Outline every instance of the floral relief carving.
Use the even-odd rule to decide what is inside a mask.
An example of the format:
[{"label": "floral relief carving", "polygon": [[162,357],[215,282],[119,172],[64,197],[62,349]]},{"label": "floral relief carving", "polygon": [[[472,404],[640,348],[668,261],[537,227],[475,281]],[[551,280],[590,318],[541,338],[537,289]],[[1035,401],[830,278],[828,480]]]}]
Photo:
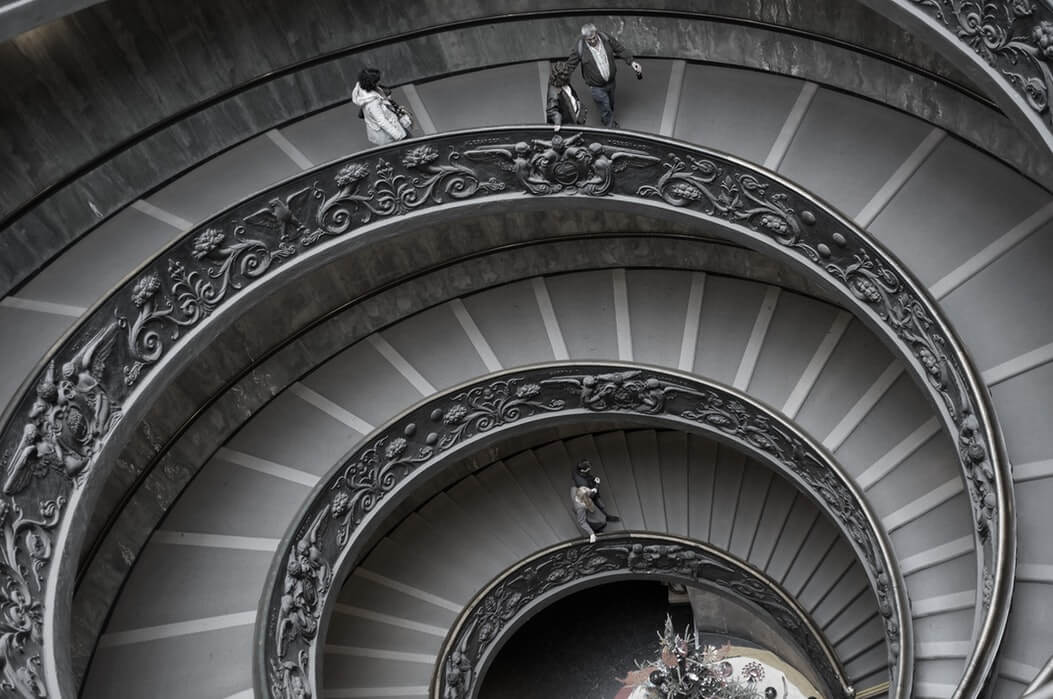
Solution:
[{"label": "floral relief carving", "polygon": [[753,172],[724,165],[714,160],[687,155],[670,154],[668,161],[661,164],[666,172],[653,184],[645,184],[638,187],[636,195],[646,198],[658,198],[674,206],[698,208],[705,213],[736,223],[747,225],[770,236],[781,245],[800,250],[814,262],[820,259],[819,249],[804,242],[802,235],[802,226],[815,224],[815,215],[806,210],[799,214],[789,205],[790,197],[759,177]]},{"label": "floral relief carving", "polygon": [[43,697],[48,695],[42,676],[42,661],[39,649],[43,641],[43,608],[42,595],[45,583],[44,570],[54,554],[52,531],[62,515],[66,502],[63,497],[39,503],[40,516],[36,519],[27,517],[19,506],[0,502],[0,531],[4,548],[0,549],[0,660],[2,664],[1,695],[29,698]]},{"label": "floral relief carving", "polygon": [[[643,416],[666,415],[695,422],[710,431],[725,435],[757,452],[806,485],[855,548],[879,600],[894,669],[909,659],[909,645],[903,646],[901,624],[910,624],[904,588],[894,569],[890,551],[871,522],[862,503],[822,455],[758,406],[722,388],[643,369],[554,366],[525,370],[514,375],[484,381],[419,407],[355,452],[324,488],[324,494],[307,512],[311,522],[288,557],[292,571],[307,570],[300,560],[319,561],[328,578],[362,532],[366,520],[413,472],[438,464],[445,452],[483,434],[531,418],[567,411],[631,413]],[[471,622],[474,638],[483,643],[495,638],[531,598],[523,593],[524,585],[540,595],[551,588],[610,569],[610,560],[588,548],[572,548],[553,556],[548,567],[529,570],[500,584],[478,606]],[[290,605],[289,590],[298,583],[286,574],[285,583],[271,593],[266,630],[276,655],[269,660],[274,696],[290,696],[292,682],[309,676],[324,602]],[[624,565],[631,571],[669,574],[696,580],[725,574],[716,569],[723,565],[692,551],[657,545],[626,547]],[[442,674],[451,678],[438,697],[465,697],[478,671],[471,653],[442,660]],[[728,582],[739,594],[760,595],[760,588],[748,581]],[[786,617],[775,604],[772,614],[784,621]]]},{"label": "floral relief carving", "polygon": [[[736,161],[640,136],[583,131],[553,135],[549,129],[497,128],[482,134],[439,136],[429,141],[398,144],[366,159],[349,159],[279,185],[195,229],[93,311],[62,344],[16,402],[0,437],[0,467],[5,507],[59,527],[66,517],[63,505],[90,474],[123,414],[132,413],[131,397],[174,350],[182,348],[190,331],[213,318],[220,308],[324,241],[354,234],[360,226],[436,206],[494,195],[612,196],[651,199],[726,220],[780,246],[882,321],[878,329],[894,339],[911,368],[928,382],[956,435],[978,531],[986,546],[981,555],[1001,591],[1004,552],[998,547],[998,523],[1010,486],[995,433],[965,359],[933,305],[881,249],[802,194]],[[420,434],[397,436],[406,441],[405,452],[389,460],[388,451],[403,448],[393,435],[380,447],[374,464],[360,463],[358,472],[347,472],[342,498],[335,489],[330,496],[347,527],[369,511],[390,480],[396,482],[429,453],[465,437],[524,412],[564,408],[544,403],[546,386],[517,385],[510,394],[468,396],[445,407],[442,415],[419,419]],[[605,410],[615,406],[650,414],[663,413],[678,393],[624,372],[594,375],[576,397],[578,409]],[[1046,20],[1037,8],[1024,2],[1016,16],[1020,27],[1033,21],[1034,54],[1048,59]],[[29,635],[25,653],[13,657],[24,673],[33,674],[29,659],[40,656],[42,646]],[[2,547],[27,556],[26,541],[3,542]],[[282,666],[274,669],[291,683],[302,683],[296,672]],[[43,502],[58,503],[55,517],[42,515]],[[38,571],[46,579],[52,557]],[[298,649],[282,660],[297,663]],[[34,588],[32,600],[46,604]]]},{"label": "floral relief carving", "polygon": [[370,223],[373,219],[408,213],[426,205],[466,199],[481,193],[492,193],[504,190],[506,185],[493,177],[484,179],[476,172],[460,163],[462,156],[461,151],[451,148],[444,163],[438,163],[439,155],[436,145],[424,144],[412,148],[403,155],[401,163],[404,171],[396,171],[391,162],[383,158],[377,159],[371,184],[362,186],[371,173],[367,165],[352,163],[340,169],[335,179],[339,191],[324,201],[319,212],[320,229],[303,239],[303,245],[310,245],[320,237],[341,235],[355,226]]},{"label": "floral relief carving", "polygon": [[[690,208],[745,226],[802,257],[880,319],[886,329],[906,347],[924,380],[930,385],[959,431],[965,429],[974,410],[961,353],[953,352],[945,332],[936,321],[933,307],[883,255],[861,238],[851,238],[839,230],[827,233],[813,210],[793,205],[794,193],[782,190],[751,172],[711,159],[671,154],[663,165],[665,171],[656,183],[639,185],[635,193],[644,198],[658,198],[675,207]],[[971,487],[976,530],[982,543],[990,543],[997,510],[997,494],[987,499],[986,494],[993,491],[993,468],[983,444],[972,450],[987,467],[962,456],[963,472]],[[992,473],[992,480],[982,483],[975,474]],[[981,431],[971,430],[970,434],[981,436]]]},{"label": "floral relief carving", "polygon": [[1031,110],[1041,115],[1047,129],[1053,125],[1049,102],[1053,78],[1050,64],[1053,54],[1053,7],[1033,0],[911,0],[916,4],[924,8],[984,61],[1002,75],[1022,97]]},{"label": "floral relief carving", "polygon": [[302,648],[296,655],[298,662],[294,663],[285,658],[290,645],[295,641],[306,643],[313,641],[318,631],[320,606],[332,583],[332,569],[319,547],[331,511],[325,507],[315,518],[302,537],[298,539],[287,557],[278,617],[276,621],[276,653],[272,658],[271,686],[275,696],[284,699],[306,699],[311,696],[307,674],[310,667],[309,655]]},{"label": "floral relief carving", "polygon": [[666,537],[641,534],[604,536],[594,544],[580,542],[559,545],[507,571],[466,607],[448,637],[439,661],[431,696],[435,699],[465,699],[477,692],[483,669],[506,629],[510,628],[527,608],[543,597],[605,574],[620,572],[642,577],[650,576],[690,584],[701,582],[726,589],[762,608],[803,648],[830,688],[846,696],[851,695],[833,651],[812,621],[775,583],[746,564],[698,543]]}]

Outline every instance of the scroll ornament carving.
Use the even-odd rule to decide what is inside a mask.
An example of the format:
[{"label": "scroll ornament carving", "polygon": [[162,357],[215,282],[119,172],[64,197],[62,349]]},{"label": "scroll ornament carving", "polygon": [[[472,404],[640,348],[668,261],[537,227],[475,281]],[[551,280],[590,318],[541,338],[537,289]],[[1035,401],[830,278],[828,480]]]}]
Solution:
[{"label": "scroll ornament carving", "polygon": [[476,172],[460,163],[463,154],[451,147],[444,164],[438,164],[439,154],[435,146],[426,144],[413,147],[404,154],[401,163],[408,172],[396,172],[389,161],[382,158],[377,161],[375,175],[367,186],[363,184],[371,173],[367,166],[357,163],[348,164],[338,172],[336,179],[339,191],[322,203],[317,217],[322,226],[317,232],[304,239],[304,245],[310,245],[323,235],[341,235],[356,225],[366,224],[377,218],[407,213],[430,203],[438,204],[448,200],[461,200],[470,198],[480,193],[490,193],[505,190],[505,184],[494,178],[482,179]]},{"label": "scroll ornament carving", "polygon": [[[871,527],[848,487],[817,459],[812,451],[798,438],[779,428],[765,415],[736,400],[729,400],[712,391],[697,391],[673,384],[655,377],[643,377],[639,369],[593,376],[563,377],[541,382],[563,384],[577,391],[581,407],[592,410],[626,410],[646,414],[666,412],[712,427],[771,457],[788,472],[797,474],[813,493],[822,500],[848,533],[872,578],[889,645],[889,662],[894,674],[899,659],[900,631],[889,585],[889,578]],[[686,408],[676,408],[666,411],[666,399],[675,394],[690,396],[695,400]]]},{"label": "scroll ornament carving", "polygon": [[1049,108],[1049,94],[1053,83],[1050,62],[1053,57],[1053,14],[1050,7],[1032,0],[912,0],[916,4],[925,8],[983,60],[1002,75],[1024,98],[1029,107],[1042,115],[1047,127],[1053,123]]},{"label": "scroll ornament carving", "polygon": [[[332,563],[365,518],[405,477],[438,454],[472,437],[532,415],[565,409],[565,403],[558,399],[538,399],[542,390],[537,383],[511,378],[473,387],[451,398],[445,408],[434,408],[423,425],[411,421],[375,440],[344,467],[328,489],[327,504],[316,515],[289,555],[275,626],[274,640],[276,653],[271,659],[271,684],[273,696],[285,699],[311,697],[309,686],[305,681],[310,670],[309,646],[317,631],[324,605],[322,601],[331,583]],[[295,661],[288,660],[290,644],[299,645]],[[335,536],[323,541],[329,526],[335,526]]]},{"label": "scroll ornament carving", "polygon": [[[55,530],[64,513],[67,500],[60,485],[59,494],[16,500],[10,497],[24,493],[35,480],[44,484],[39,490],[55,491],[55,483],[81,482],[93,467],[100,447],[121,417],[121,408],[106,386],[107,361],[116,343],[116,324],[111,323],[97,332],[56,371],[55,360],[49,363],[35,390],[35,395],[19,442],[0,459],[4,472],[3,493],[11,499],[0,500],[0,660],[2,667],[0,686],[5,696],[40,697],[48,695],[41,674],[42,629],[44,609],[45,568],[52,558]],[[38,515],[26,514],[31,507]]]},{"label": "scroll ornament carving", "polygon": [[[109,363],[121,366],[123,385],[101,390],[108,404],[116,406],[187,330],[199,324],[236,293],[324,238],[343,235],[359,225],[436,204],[515,189],[532,194],[580,194],[603,196],[622,188],[644,198],[659,198],[676,207],[691,207],[756,230],[808,258],[879,314],[913,351],[918,362],[957,419],[972,409],[964,395],[967,391],[924,304],[911,294],[898,274],[835,230],[828,241],[820,241],[814,212],[791,207],[792,194],[741,167],[691,155],[669,154],[666,162],[642,149],[585,139],[586,133],[492,144],[497,136],[474,138],[464,151],[451,144],[444,159],[435,144],[419,144],[403,150],[397,164],[383,156],[373,163],[354,161],[332,169],[335,191],[316,182],[287,184],[285,192],[265,195],[228,223],[212,222],[171,252],[165,269],[149,269],[128,286],[126,304],[116,304],[99,334],[109,342],[122,330],[118,351],[98,351],[92,371],[101,373]],[[992,465],[971,460],[977,477],[973,478],[978,530],[986,538],[994,512],[993,481],[985,475]],[[46,431],[31,407],[19,450],[36,444]],[[665,172],[655,182],[632,186],[660,163]],[[973,456],[985,449],[983,432],[973,432]],[[61,458],[85,463],[91,460],[65,450]],[[50,447],[43,443],[26,454],[44,452]],[[95,345],[95,339],[84,337],[83,347]],[[46,391],[49,378],[44,375],[39,390]],[[466,159],[480,164],[475,169],[463,163]],[[629,167],[643,174],[629,178]]]},{"label": "scroll ornament carving", "polygon": [[695,208],[707,214],[749,227],[814,264],[830,279],[870,309],[912,353],[927,382],[938,395],[957,426],[962,440],[969,442],[967,455],[963,446],[962,465],[970,490],[976,529],[982,543],[990,542],[997,506],[993,467],[975,416],[962,362],[948,350],[949,344],[922,298],[915,293],[902,275],[865,247],[836,230],[825,240],[814,211],[794,209],[791,196],[751,173],[735,169],[711,159],[670,154],[661,177],[655,183],[638,186],[638,196],[656,198],[676,207]]},{"label": "scroll ornament carving", "polygon": [[22,492],[34,477],[44,477],[50,470],[69,478],[81,478],[94,461],[99,446],[119,419],[121,412],[119,404],[111,398],[103,382],[107,360],[116,342],[116,327],[111,323],[98,332],[68,361],[62,364],[60,374],[57,378],[54,360],[49,364],[35,391],[36,396],[23,429],[23,436],[9,459],[6,454],[3,463],[5,467],[4,494],[11,495]]},{"label": "scroll ornament carving", "polygon": [[698,545],[668,538],[639,535],[604,537],[594,544],[582,543],[564,545],[530,560],[507,573],[492,587],[468,606],[447,641],[449,645],[440,661],[444,671],[437,675],[438,685],[432,695],[444,699],[465,699],[479,688],[475,685],[481,677],[488,659],[504,631],[531,605],[549,593],[611,572],[626,572],[638,576],[657,576],[690,584],[702,582],[724,588],[762,608],[801,645],[831,688],[844,688],[840,669],[803,612],[795,607],[761,574]]},{"label": "scroll ornament carving", "polygon": [[[739,164],[665,143],[666,158],[655,156],[656,143],[641,137],[581,132],[566,136],[540,130],[495,129],[482,135],[437,137],[433,142],[393,146],[379,157],[347,161],[284,184],[241,205],[194,231],[100,306],[55,354],[53,361],[36,378],[36,389],[20,397],[0,440],[0,463],[5,503],[43,521],[41,502],[63,502],[87,477],[128,404],[129,396],[187,334],[248,288],[326,240],[350,233],[360,225],[434,206],[501,193],[658,198],[671,206],[696,209],[766,236],[804,260],[873,311],[885,327],[913,352],[913,361],[945,403],[956,431],[980,537],[988,544],[987,558],[998,556],[991,533],[1003,494],[996,491],[991,441],[995,432],[971,402],[984,400],[968,382],[968,369],[954,344],[941,334],[930,304],[920,296],[882,252],[828,212],[815,213],[794,203],[805,197]],[[669,394],[624,383],[620,389],[590,393],[586,402],[620,400],[627,389],[639,398],[639,410],[660,411]],[[347,501],[350,513],[373,496]],[[350,483],[374,476],[348,473]],[[35,657],[28,640],[25,658]]]},{"label": "scroll ornament carving", "polygon": [[19,506],[0,502],[0,530],[3,546],[0,550],[0,660],[3,664],[0,694],[28,698],[45,697],[47,693],[41,674],[42,664],[39,649],[42,645],[43,605],[41,601],[45,577],[40,573],[53,555],[52,531],[61,517],[66,500],[62,497],[39,503],[40,519],[28,518]]},{"label": "scroll ornament carving", "polygon": [[[536,416],[570,410],[676,416],[705,425],[768,455],[785,469],[797,474],[849,535],[869,575],[882,612],[894,667],[901,659],[899,618],[905,613],[903,593],[895,590],[885,561],[888,556],[850,490],[826,466],[812,448],[768,418],[760,409],[713,389],[697,389],[656,372],[635,369],[578,373],[572,368],[540,368],[523,374],[476,384],[436,404],[424,406],[365,445],[332,477],[288,553],[288,570],[281,575],[280,590],[271,590],[267,626],[271,687],[275,697],[311,696],[301,680],[309,676],[315,637],[331,575],[368,516],[412,473],[433,461],[445,451],[492,430]],[[516,584],[499,585],[473,618],[475,639],[492,639],[524,603],[519,585],[527,578],[517,578]],[[529,581],[538,590],[607,569],[606,559],[573,549],[556,557],[541,579]],[[662,549],[625,550],[632,567],[696,576],[701,559],[690,553],[675,553]],[[466,669],[463,657],[445,659],[443,672],[451,678],[442,697],[459,699],[478,671]],[[304,573],[319,572],[307,585]]]}]

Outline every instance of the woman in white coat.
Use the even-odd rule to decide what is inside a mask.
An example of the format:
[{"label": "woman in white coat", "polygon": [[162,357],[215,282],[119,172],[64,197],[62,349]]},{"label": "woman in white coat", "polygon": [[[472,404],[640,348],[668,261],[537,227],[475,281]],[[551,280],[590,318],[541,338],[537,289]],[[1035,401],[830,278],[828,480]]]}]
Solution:
[{"label": "woman in white coat", "polygon": [[361,108],[360,114],[366,125],[367,137],[370,142],[377,145],[384,145],[407,138],[407,132],[401,123],[393,105],[386,93],[379,83],[381,71],[371,68],[362,70],[352,93],[352,101]]}]

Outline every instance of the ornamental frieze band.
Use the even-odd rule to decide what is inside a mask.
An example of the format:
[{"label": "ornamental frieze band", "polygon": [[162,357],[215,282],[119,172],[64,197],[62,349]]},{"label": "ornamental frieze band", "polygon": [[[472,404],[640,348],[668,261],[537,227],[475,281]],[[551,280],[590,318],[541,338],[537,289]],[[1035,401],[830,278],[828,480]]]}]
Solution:
[{"label": "ornamental frieze band", "polygon": [[769,615],[804,653],[834,696],[845,698],[854,696],[854,689],[846,685],[843,670],[830,645],[808,614],[775,582],[735,557],[696,541],[642,533],[623,533],[601,536],[596,543],[574,542],[556,545],[507,570],[467,604],[447,636],[437,662],[431,688],[432,699],[470,699],[478,695],[483,677],[497,650],[522,620],[537,611],[530,607],[584,585],[599,584],[611,576],[654,577],[691,586],[703,583],[745,599]]},{"label": "ornamental frieze band", "polygon": [[[956,441],[977,534],[980,575],[987,584],[981,628],[966,674],[969,686],[977,685],[991,667],[1008,610],[1013,552],[1011,478],[979,380],[935,304],[886,251],[833,211],[772,175],[729,157],[656,137],[594,130],[504,127],[403,142],[310,171],[244,202],[191,231],[93,310],[54,352],[6,413],[0,438],[1,528],[0,607],[26,611],[0,619],[0,637],[7,639],[0,651],[0,688],[17,695],[38,697],[58,692],[43,682],[43,665],[67,666],[43,655],[43,636],[70,620],[49,614],[45,592],[58,557],[53,544],[72,517],[67,505],[91,478],[106,478],[119,445],[110,439],[118,425],[143,413],[151,392],[167,380],[163,362],[187,346],[186,336],[247,292],[279,278],[283,269],[322,252],[325,244],[354,234],[362,226],[464,202],[517,197],[613,197],[729,224],[730,231],[793,263],[837,292],[844,302],[886,338],[929,392]],[[302,572],[324,584],[324,572],[310,566]],[[72,583],[64,577],[52,583],[64,596]],[[310,634],[309,626],[292,627],[289,633]],[[92,507],[86,498],[77,507]]]},{"label": "ornamental frieze band", "polygon": [[[318,696],[319,631],[343,580],[382,514],[398,505],[408,479],[430,477],[433,471],[466,456],[472,445],[506,430],[528,429],[551,417],[567,419],[598,413],[614,419],[638,418],[665,419],[677,427],[698,430],[734,445],[779,471],[817,502],[852,547],[868,577],[884,627],[891,679],[897,696],[910,696],[913,666],[912,630],[906,588],[885,534],[864,500],[833,460],[786,421],[737,391],[696,378],[618,364],[556,365],[507,372],[451,391],[427,401],[374,435],[316,487],[309,504],[280,549],[271,570],[261,606],[256,640],[264,655],[257,659],[257,682],[275,699]],[[649,567],[630,547],[625,564],[632,569]],[[786,622],[799,630],[799,642],[819,655],[798,624]],[[466,647],[452,662],[457,670],[468,659]],[[830,670],[828,679],[841,687],[840,673]],[[460,685],[481,668],[474,666]],[[773,602],[771,611],[782,618]]]},{"label": "ornamental frieze band", "polygon": [[940,23],[971,51],[1000,74],[1031,110],[1039,116],[1047,129],[1053,129],[1053,114],[1050,110],[1050,92],[1053,87],[1053,74],[1050,63],[1053,58],[1053,7],[1037,0],[908,0]]}]

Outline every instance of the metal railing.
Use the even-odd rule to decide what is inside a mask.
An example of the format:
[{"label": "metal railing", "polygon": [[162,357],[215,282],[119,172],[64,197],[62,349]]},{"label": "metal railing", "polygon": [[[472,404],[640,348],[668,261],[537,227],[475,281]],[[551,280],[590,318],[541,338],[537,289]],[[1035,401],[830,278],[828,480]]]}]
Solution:
[{"label": "metal railing", "polygon": [[0,462],[3,495],[0,499],[0,604],[12,604],[18,618],[0,619],[0,633],[13,635],[1,659],[7,684],[26,694],[72,692],[63,642],[69,612],[54,601],[68,599],[80,545],[77,523],[89,512],[120,448],[134,424],[192,346],[191,338],[233,309],[254,303],[246,291],[281,284],[286,274],[320,264],[329,247],[354,236],[364,225],[373,228],[415,216],[499,201],[506,206],[540,197],[578,197],[612,201],[672,219],[692,218],[721,226],[728,237],[779,259],[826,287],[885,339],[929,393],[947,429],[955,438],[976,528],[979,589],[983,590],[977,635],[959,688],[963,696],[976,696],[989,673],[1004,629],[1011,595],[1015,550],[1012,484],[995,421],[976,373],[937,305],[888,252],[821,201],[772,174],[731,157],[671,140],[631,133],[568,128],[556,135],[544,127],[497,127],[412,140],[369,152],[300,175],[250,198],[188,233],[98,306],[55,349],[47,363],[6,411],[0,431]]},{"label": "metal railing", "polygon": [[821,678],[831,696],[846,699],[858,696],[845,680],[844,670],[828,640],[805,610],[779,584],[745,562],[707,544],[683,538],[640,532],[601,535],[595,544],[580,540],[553,545],[514,565],[495,578],[468,603],[448,633],[438,658],[431,685],[431,699],[472,699],[478,695],[484,677],[497,652],[521,624],[556,599],[575,590],[624,579],[654,578],[692,586],[700,583],[747,602],[764,613],[803,651],[815,673]]},{"label": "metal railing", "polygon": [[[815,501],[853,548],[875,595],[889,655],[890,675],[898,697],[910,696],[913,672],[912,624],[906,587],[885,532],[852,481],[822,447],[809,440],[794,424],[736,390],[698,378],[628,364],[626,363],[557,363],[506,372],[451,389],[422,403],[377,431],[317,486],[279,548],[261,602],[257,632],[256,690],[273,699],[292,697],[300,686],[308,688],[312,696],[321,696],[321,659],[325,626],[340,587],[385,516],[397,508],[418,481],[428,481],[445,467],[502,439],[559,422],[595,419],[659,425],[701,433],[729,444],[779,472]],[[833,655],[813,625],[801,622],[795,610],[781,625],[796,629],[795,637],[826,672],[831,689],[852,696]],[[769,614],[792,602],[783,595],[768,596],[771,585],[762,585]],[[446,653],[467,653],[469,636],[454,641],[448,636]],[[483,670],[489,655],[481,651],[469,658]],[[625,565],[644,568],[636,556]],[[454,694],[467,699],[472,693]]]}]

